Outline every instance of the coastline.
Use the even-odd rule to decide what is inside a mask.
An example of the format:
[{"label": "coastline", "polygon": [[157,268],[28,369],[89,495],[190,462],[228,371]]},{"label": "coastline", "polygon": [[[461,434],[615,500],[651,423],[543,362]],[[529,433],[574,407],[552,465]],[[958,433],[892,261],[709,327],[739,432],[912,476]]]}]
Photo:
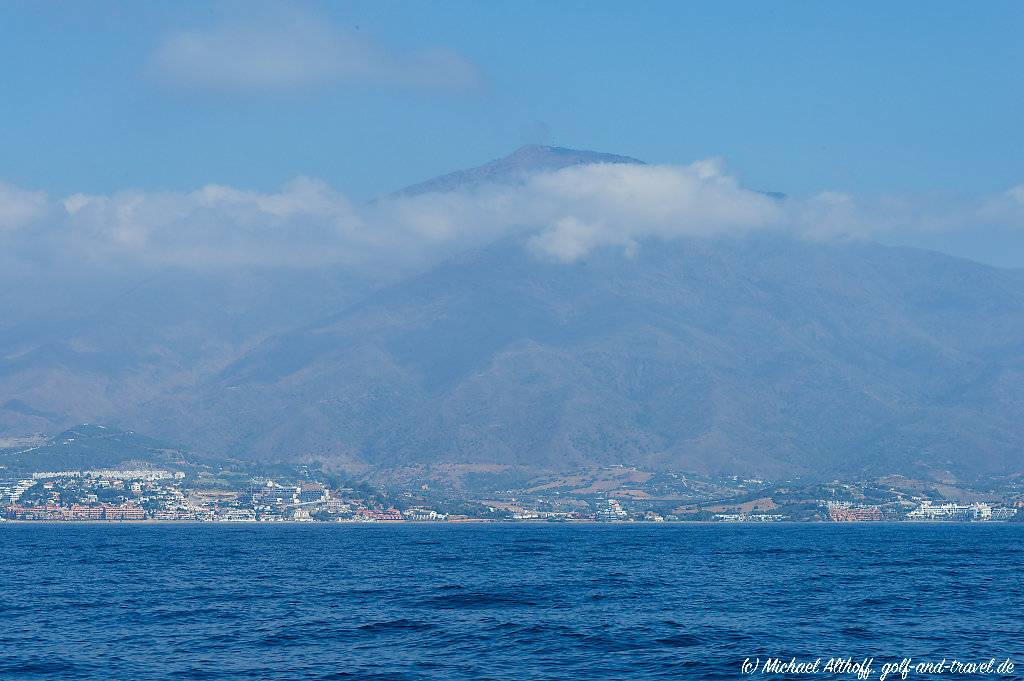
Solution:
[{"label": "coastline", "polygon": [[442,526],[477,525],[527,526],[569,526],[574,525],[620,527],[681,527],[700,526],[741,527],[804,526],[828,527],[933,526],[1011,526],[1024,524],[1004,521],[928,520],[895,520],[852,522],[806,521],[778,521],[774,522],[744,521],[727,522],[702,520],[698,521],[653,522],[635,521],[614,522],[585,519],[552,521],[546,520],[521,520],[471,519],[452,521],[340,521],[330,522],[285,520],[263,521],[245,521],[225,520],[211,521],[189,520],[37,520],[0,519],[0,526],[164,526],[316,526],[321,527]]}]

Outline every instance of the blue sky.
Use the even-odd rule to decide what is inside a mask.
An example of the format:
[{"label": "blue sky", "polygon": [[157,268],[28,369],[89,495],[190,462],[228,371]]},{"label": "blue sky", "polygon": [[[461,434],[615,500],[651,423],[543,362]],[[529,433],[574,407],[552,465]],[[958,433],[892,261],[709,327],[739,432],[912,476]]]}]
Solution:
[{"label": "blue sky", "polygon": [[[64,3],[7,1],[0,9],[0,58],[5,65],[2,80],[0,181],[53,193],[182,190],[220,183],[266,191],[300,175],[319,178],[357,198],[369,197],[433,175],[506,154],[522,142],[535,141],[628,154],[656,163],[683,163],[720,156],[745,185],[803,195],[830,189],[868,196],[943,193],[972,195],[1003,191],[1024,181],[1024,2],[946,3],[412,2],[353,2],[296,4],[137,2]],[[304,50],[300,59],[265,81],[242,70],[219,72],[217,40],[240,33],[249,37],[228,48],[227,57],[273,71],[273,58]],[[362,67],[300,74],[319,60],[349,59],[353,39]]]}]

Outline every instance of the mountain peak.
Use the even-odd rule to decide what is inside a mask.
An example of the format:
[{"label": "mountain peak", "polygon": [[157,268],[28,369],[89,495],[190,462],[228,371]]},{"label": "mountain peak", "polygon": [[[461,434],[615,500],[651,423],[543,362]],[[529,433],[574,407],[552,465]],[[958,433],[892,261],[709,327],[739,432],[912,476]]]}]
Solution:
[{"label": "mountain peak", "polygon": [[643,161],[631,157],[601,152],[532,144],[520,147],[508,155],[477,167],[453,172],[405,188],[395,192],[395,196],[412,196],[434,192],[447,192],[472,188],[487,184],[519,184],[533,173],[558,170],[570,166],[604,163],[642,165]]},{"label": "mountain peak", "polygon": [[607,153],[588,150],[580,150],[564,147],[550,146],[535,144],[528,144],[520,147],[507,156],[491,163],[516,162],[542,166],[552,165],[560,167],[590,163],[612,163],[643,164],[643,161],[630,157]]}]

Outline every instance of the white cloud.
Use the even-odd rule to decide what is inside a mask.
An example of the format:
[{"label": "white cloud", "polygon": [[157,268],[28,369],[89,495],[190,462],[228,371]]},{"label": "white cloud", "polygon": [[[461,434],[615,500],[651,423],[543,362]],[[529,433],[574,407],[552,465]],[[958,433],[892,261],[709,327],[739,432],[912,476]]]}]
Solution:
[{"label": "white cloud", "polygon": [[321,181],[299,178],[275,192],[264,193],[213,184],[191,192],[124,192],[106,196],[78,194],[54,202],[43,194],[0,184],[0,253],[17,259],[19,253],[64,254],[69,261],[142,263],[213,267],[259,264],[301,267],[336,263],[359,271],[404,271],[511,235],[540,257],[569,263],[601,248],[617,248],[630,255],[654,242],[681,237],[729,236],[769,229],[813,238],[856,237],[975,229],[980,226],[1024,227],[1024,203],[1019,186],[997,196],[971,202],[916,201],[907,199],[864,202],[851,195],[829,192],[808,198],[779,200],[745,189],[714,160],[684,166],[595,164],[539,173],[516,185],[487,185],[469,190],[393,196],[367,204],[356,204]]},{"label": "white cloud", "polygon": [[0,232],[8,230],[12,231],[44,217],[47,212],[47,200],[45,192],[31,191],[22,189],[0,182]]},{"label": "white cloud", "polygon": [[786,201],[783,223],[785,227],[807,237],[820,238],[854,237],[883,239],[894,236],[933,236],[941,234],[983,230],[987,228],[1024,229],[1024,193],[1017,187],[995,195],[972,198],[956,197],[940,194],[916,196],[890,196],[868,200],[841,192],[824,192],[804,199]]},{"label": "white cloud", "polygon": [[158,71],[173,82],[181,86],[261,90],[330,84],[381,84],[394,86],[446,90],[466,90],[480,85],[481,75],[477,66],[457,52],[442,47],[403,53],[386,49],[355,29],[343,30],[331,25],[325,18],[283,5],[272,11],[257,11],[254,16],[234,17],[216,27],[183,31],[169,35],[155,51],[153,61]]},{"label": "white cloud", "polygon": [[543,225],[541,231],[530,240],[534,249],[561,260],[571,261],[598,247],[609,245],[632,247],[640,240],[650,237],[669,238],[680,235],[699,235],[736,234],[776,223],[782,212],[776,201],[764,195],[740,188],[734,178],[725,175],[717,162],[705,160],[685,167],[600,164],[573,167],[536,176],[525,188],[524,205],[533,206],[536,213],[527,216],[533,224]]},{"label": "white cloud", "polygon": [[170,264],[209,266],[268,264],[299,266],[351,261],[360,247],[361,223],[350,202],[321,182],[299,178],[275,193],[257,193],[213,184],[189,193],[152,193],[130,192],[111,196],[75,195],[62,201],[66,213],[65,240],[93,260],[118,256]]},{"label": "white cloud", "polygon": [[1009,222],[1024,226],[1024,185],[1019,185],[1009,189],[1001,195],[993,197],[985,202],[981,212],[987,219],[1002,222]]},{"label": "white cloud", "polygon": [[1005,193],[1011,199],[1022,206],[1024,206],[1024,185],[1019,185],[1012,188]]},{"label": "white cloud", "polygon": [[[536,174],[521,185],[488,185],[471,190],[391,197],[359,206],[321,182],[301,178],[270,194],[211,184],[194,192],[124,192],[106,196],[77,194],[52,204],[55,217],[38,236],[91,261],[118,258],[168,264],[211,266],[250,264],[313,265],[339,263],[358,268],[398,268],[429,261],[509,235],[520,235],[538,255],[568,262],[606,245],[634,249],[637,243],[650,237],[732,233],[768,226],[781,214],[775,200],[741,188],[714,164],[701,163],[686,167],[598,164]],[[36,202],[48,203],[44,196],[34,195]]]}]

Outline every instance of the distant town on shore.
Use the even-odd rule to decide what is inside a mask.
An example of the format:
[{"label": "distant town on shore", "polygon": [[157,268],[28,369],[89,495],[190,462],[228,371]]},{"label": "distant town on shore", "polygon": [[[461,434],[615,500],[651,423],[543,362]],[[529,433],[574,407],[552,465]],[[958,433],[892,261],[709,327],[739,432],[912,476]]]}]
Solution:
[{"label": "distant town on shore", "polygon": [[0,516],[6,521],[137,522],[449,522],[488,521],[563,522],[877,522],[886,521],[1019,522],[1024,520],[1024,485],[1019,476],[965,481],[908,478],[896,475],[866,480],[781,480],[646,470],[622,464],[569,472],[537,472],[492,465],[453,464],[352,471],[332,469],[321,464],[260,464],[246,461],[205,459],[159,446],[132,433],[84,425],[55,437],[4,441],[0,451]]}]

